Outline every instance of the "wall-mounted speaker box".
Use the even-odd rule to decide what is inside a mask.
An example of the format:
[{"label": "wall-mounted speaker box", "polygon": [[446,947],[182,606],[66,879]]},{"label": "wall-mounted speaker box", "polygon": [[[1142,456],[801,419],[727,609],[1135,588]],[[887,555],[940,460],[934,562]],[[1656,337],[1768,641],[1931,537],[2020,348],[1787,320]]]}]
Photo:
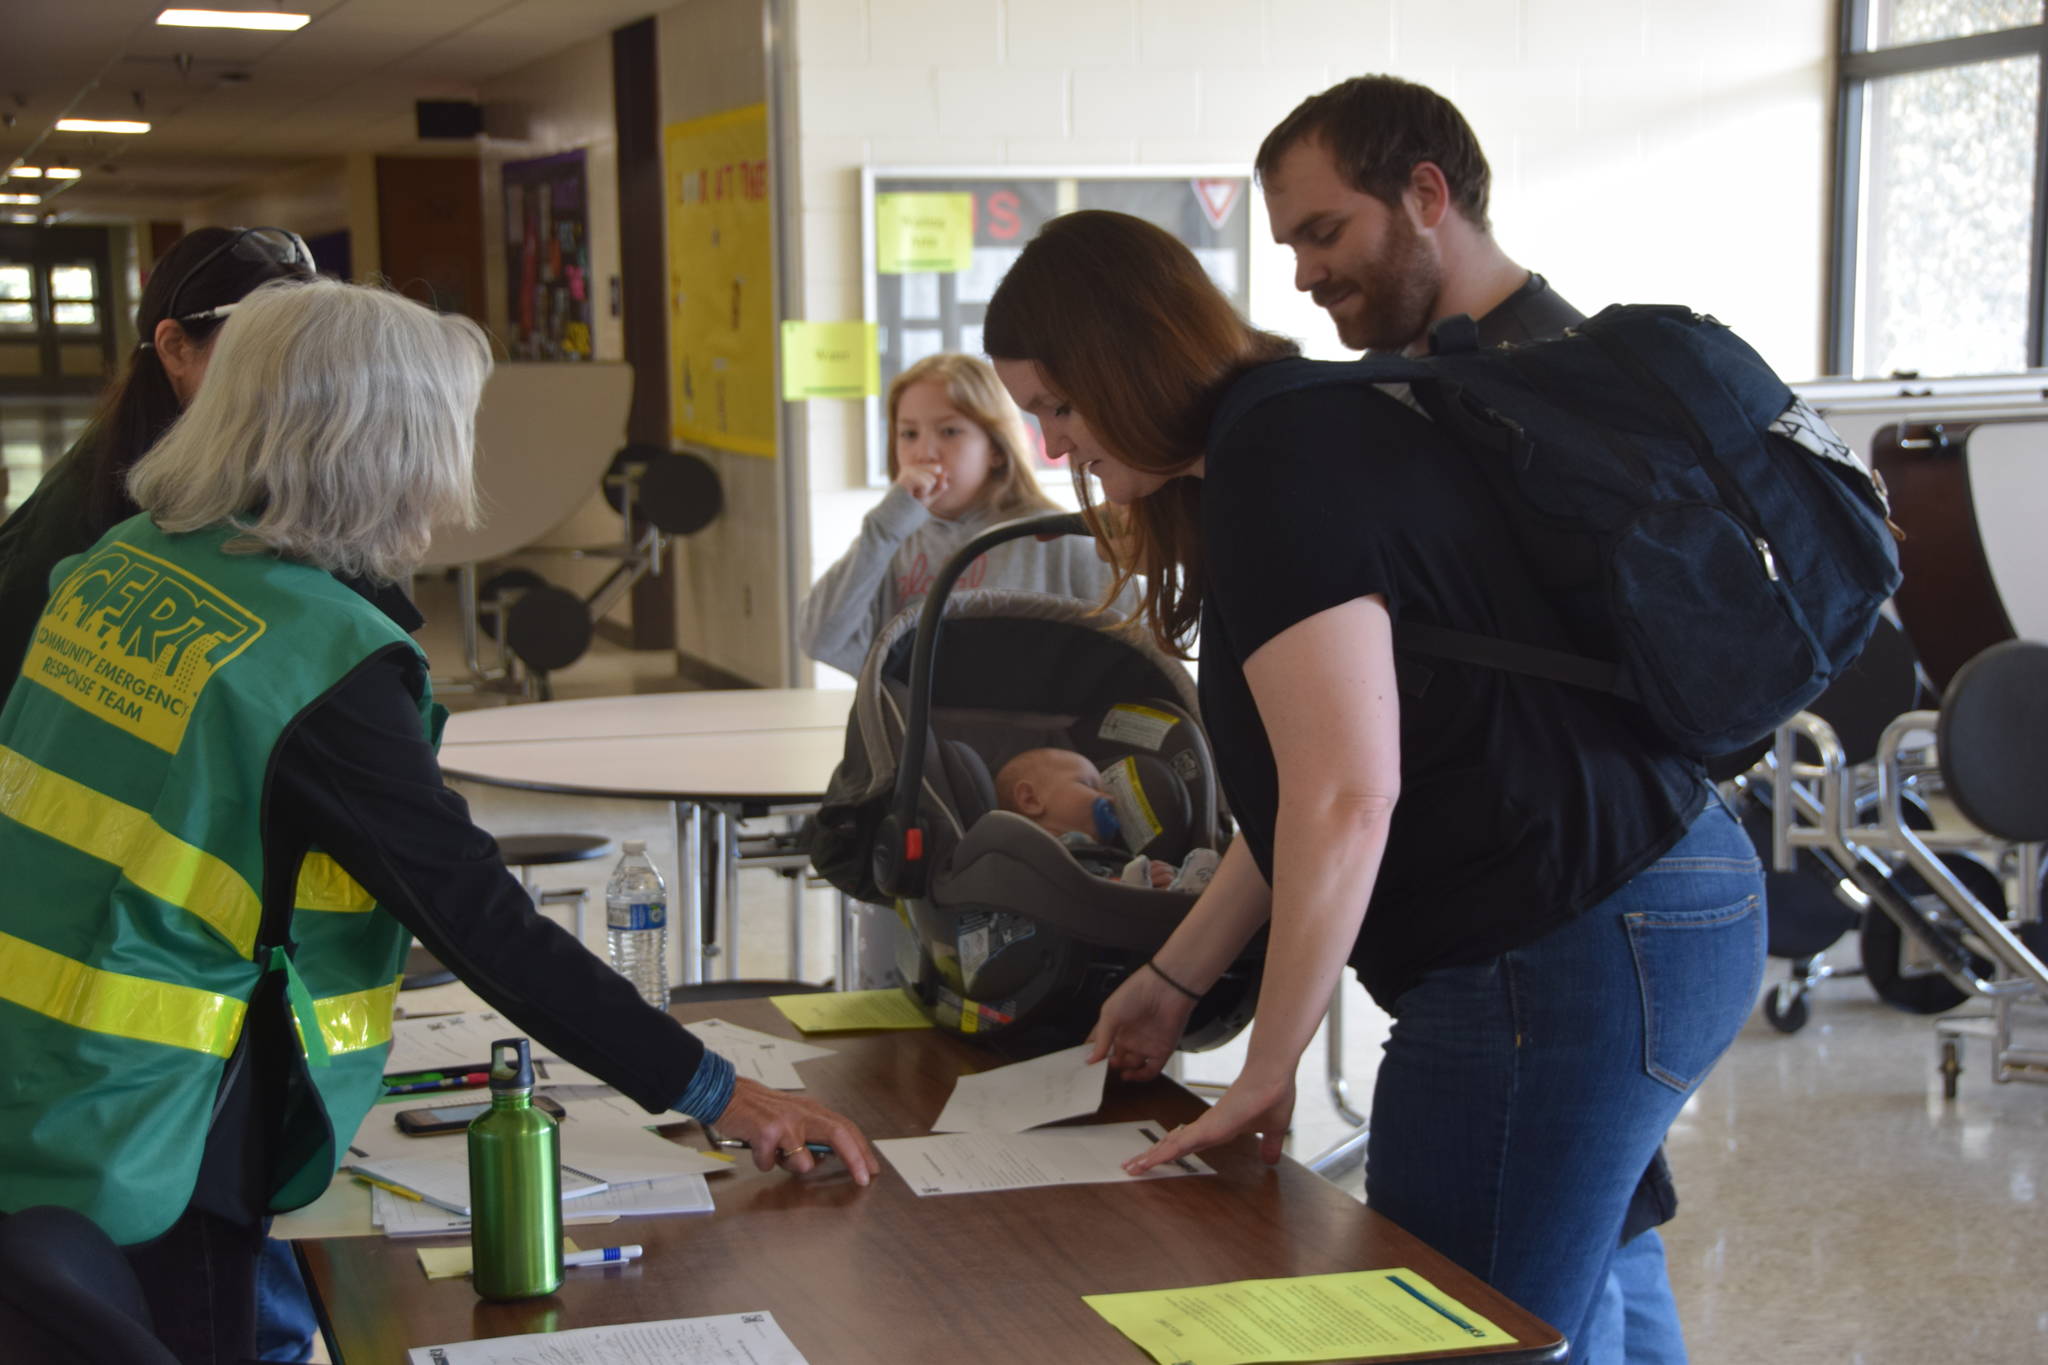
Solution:
[{"label": "wall-mounted speaker box", "polygon": [[477,102],[454,100],[417,100],[416,105],[417,136],[421,139],[466,139],[475,137],[483,131],[482,107]]}]

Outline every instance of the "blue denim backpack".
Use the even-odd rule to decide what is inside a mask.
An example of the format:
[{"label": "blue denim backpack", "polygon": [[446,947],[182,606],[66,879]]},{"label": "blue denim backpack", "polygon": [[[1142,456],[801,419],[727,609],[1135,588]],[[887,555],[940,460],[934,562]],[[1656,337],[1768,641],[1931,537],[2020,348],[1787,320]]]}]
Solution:
[{"label": "blue denim backpack", "polygon": [[1577,654],[1416,622],[1397,624],[1396,648],[1590,687],[1637,701],[1674,748],[1700,757],[1726,753],[1761,739],[1802,708],[1855,660],[1901,575],[1882,482],[1746,343],[1720,322],[1683,307],[1617,304],[1557,338],[1480,350],[1470,318],[1448,318],[1431,333],[1432,355],[1335,362],[1286,360],[1252,370],[1226,390],[1210,428],[1211,446],[1260,403],[1281,394],[1331,384],[1407,384],[1413,401],[1471,456],[1500,500],[1525,558],[1571,634]]}]

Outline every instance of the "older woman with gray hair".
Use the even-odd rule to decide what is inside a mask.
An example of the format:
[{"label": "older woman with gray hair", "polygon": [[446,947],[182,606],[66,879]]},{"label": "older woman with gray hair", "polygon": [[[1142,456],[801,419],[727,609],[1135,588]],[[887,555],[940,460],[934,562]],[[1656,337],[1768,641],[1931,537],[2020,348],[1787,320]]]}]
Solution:
[{"label": "older woman with gray hair", "polygon": [[381,1086],[399,971],[412,935],[545,1049],[606,1079],[653,1114],[675,1108],[751,1141],[759,1165],[811,1170],[807,1142],[828,1143],[862,1185],[880,1164],[853,1123],[813,1102],[747,1082],[534,907],[440,774],[433,748],[441,720],[412,631],[421,619],[399,587],[423,557],[436,521],[474,519],[473,416],[491,358],[479,328],[380,290],[319,282],[266,285],[235,307],[193,404],[129,476],[139,514],[60,567],[0,727],[0,1163],[0,1209],[60,1204],[89,1215],[129,1252],[165,1342],[188,1361],[253,1356],[253,1270],[266,1214],[305,1205],[324,1190]]}]

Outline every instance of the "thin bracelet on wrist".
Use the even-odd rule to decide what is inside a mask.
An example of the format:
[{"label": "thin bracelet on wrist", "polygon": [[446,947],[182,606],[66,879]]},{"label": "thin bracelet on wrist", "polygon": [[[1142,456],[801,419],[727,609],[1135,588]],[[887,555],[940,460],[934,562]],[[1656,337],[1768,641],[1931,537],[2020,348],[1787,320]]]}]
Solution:
[{"label": "thin bracelet on wrist", "polygon": [[1192,1000],[1198,1001],[1202,999],[1202,994],[1189,988],[1159,968],[1155,960],[1148,960],[1144,965],[1173,989]]}]

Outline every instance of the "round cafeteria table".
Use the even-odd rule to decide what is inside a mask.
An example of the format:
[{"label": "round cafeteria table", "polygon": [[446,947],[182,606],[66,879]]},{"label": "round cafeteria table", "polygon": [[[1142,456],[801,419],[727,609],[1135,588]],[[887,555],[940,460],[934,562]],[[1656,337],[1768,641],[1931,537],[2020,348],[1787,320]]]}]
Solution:
[{"label": "round cafeteria table", "polygon": [[802,813],[818,803],[841,756],[853,693],[802,688],[652,694],[519,705],[451,715],[441,747],[441,765],[449,776],[510,788],[575,795],[661,800],[671,805],[682,928],[682,980],[687,985],[706,980],[708,966],[722,957],[729,977],[737,960],[722,941],[734,919],[739,852],[738,820],[752,815]]}]

